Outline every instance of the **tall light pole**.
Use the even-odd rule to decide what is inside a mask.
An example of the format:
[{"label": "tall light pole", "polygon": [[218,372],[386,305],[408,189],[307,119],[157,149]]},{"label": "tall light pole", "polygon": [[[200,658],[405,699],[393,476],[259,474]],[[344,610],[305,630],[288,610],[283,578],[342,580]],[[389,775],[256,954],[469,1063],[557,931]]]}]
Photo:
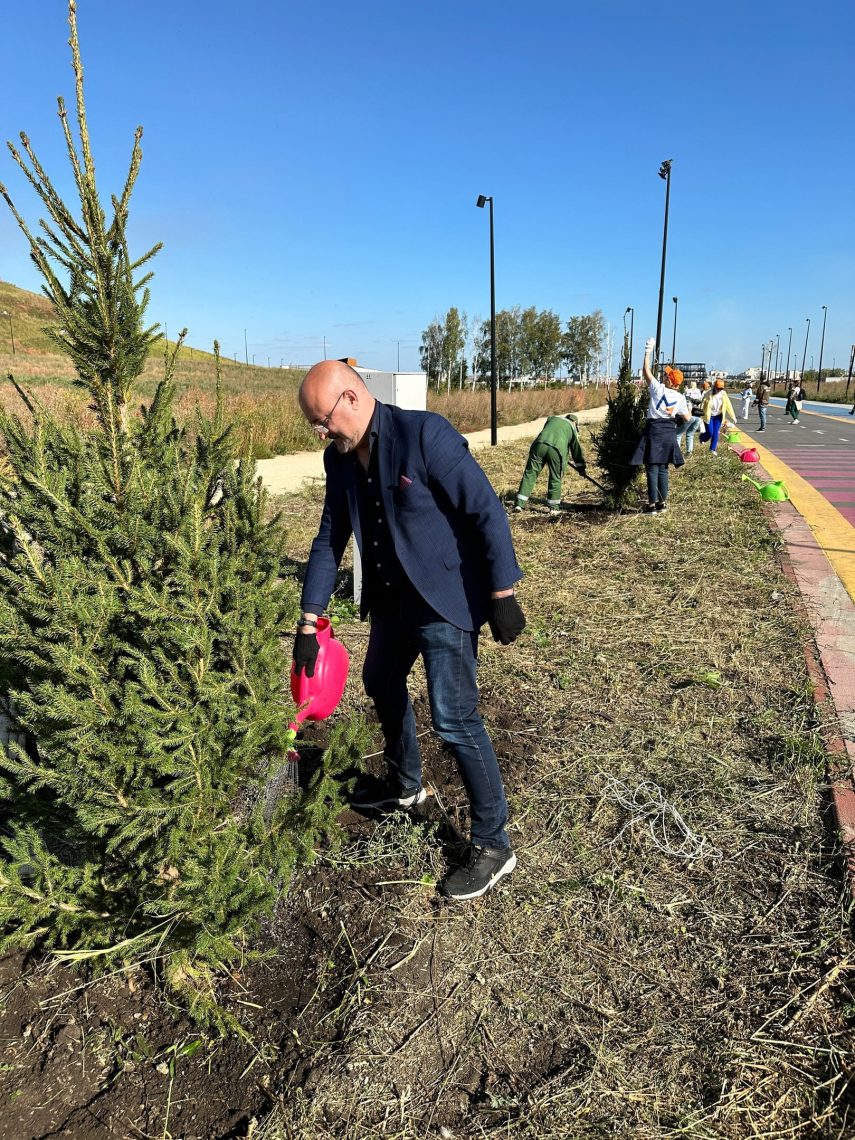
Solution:
[{"label": "tall light pole", "polygon": [[630,315],[629,351],[630,376],[632,373],[633,336],[634,328],[634,307],[628,306],[625,311],[624,316],[624,328],[625,326],[625,317],[628,312]]},{"label": "tall light pole", "polygon": [[249,364],[248,349],[246,329],[244,329],[245,351],[245,362],[247,365]]},{"label": "tall light pole", "polygon": [[765,373],[766,346],[765,342],[761,346],[761,370],[760,380],[762,381],[766,378]]},{"label": "tall light pole", "polygon": [[666,191],[662,254],[657,324],[654,362],[659,361],[663,308],[668,224],[670,193],[671,168],[672,160],[670,159],[662,162],[658,173],[659,177],[666,181]]},{"label": "tall light pole", "polygon": [[776,334],[776,341],[775,364],[775,376],[777,377],[779,374],[779,367],[780,345],[780,334]]},{"label": "tall light pole", "polygon": [[323,346],[324,360],[327,360],[326,338],[324,334],[323,339]]},{"label": "tall light pole", "polygon": [[803,383],[804,379],[809,334],[810,326],[810,318],[806,318],[807,325],[801,373],[800,383]]},{"label": "tall light pole", "polygon": [[678,297],[674,295],[673,299],[674,307],[674,325],[673,330],[672,351],[671,364],[673,368],[675,362],[676,342],[677,317],[678,307]]},{"label": "tall light pole", "polygon": [[400,372],[400,341],[397,341],[397,371]]},{"label": "tall light pole", "polygon": [[786,374],[786,381],[789,386],[789,372],[792,338],[792,327],[788,327],[789,335],[787,355]]},{"label": "tall light pole", "polygon": [[851,345],[849,368],[845,393],[846,398],[848,399],[849,389],[853,373],[853,366],[855,366],[855,344]]},{"label": "tall light pole", "polygon": [[817,379],[817,397],[819,396],[821,381],[822,383],[822,361],[827,313],[827,306],[823,304],[823,323],[819,356]]},{"label": "tall light pole", "polygon": [[3,316],[7,317],[9,321],[12,355],[15,357],[16,353],[13,329],[12,316],[10,312],[4,310],[2,313]]},{"label": "tall light pole", "polygon": [[483,208],[488,201],[490,205],[489,215],[490,221],[490,277],[491,299],[491,423],[491,446],[495,446],[497,442],[497,370],[496,337],[495,280],[494,241],[494,204],[492,196],[479,195],[476,202],[477,208]]}]

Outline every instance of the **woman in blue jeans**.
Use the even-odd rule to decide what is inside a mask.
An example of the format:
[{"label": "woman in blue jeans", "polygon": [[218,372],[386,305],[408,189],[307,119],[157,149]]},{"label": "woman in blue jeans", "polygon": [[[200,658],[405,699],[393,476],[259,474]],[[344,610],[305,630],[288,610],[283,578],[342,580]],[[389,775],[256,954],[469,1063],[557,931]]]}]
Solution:
[{"label": "woman in blue jeans", "polygon": [[679,468],[685,462],[677,441],[677,421],[689,421],[691,417],[685,397],[677,390],[684,377],[680,370],[664,366],[664,382],[656,379],[651,370],[651,359],[655,346],[654,338],[649,338],[646,344],[643,368],[643,374],[648,383],[649,398],[645,430],[630,461],[631,466],[645,465],[647,480],[648,503],[644,510],[648,514],[666,511],[669,488],[669,464]]},{"label": "woman in blue jeans", "polygon": [[711,455],[717,455],[717,448],[720,432],[724,424],[735,424],[736,416],[729,398],[725,389],[725,381],[720,378],[715,380],[713,387],[705,396],[703,404],[703,418],[705,425],[705,432],[700,439],[705,442],[705,436],[709,439]]}]

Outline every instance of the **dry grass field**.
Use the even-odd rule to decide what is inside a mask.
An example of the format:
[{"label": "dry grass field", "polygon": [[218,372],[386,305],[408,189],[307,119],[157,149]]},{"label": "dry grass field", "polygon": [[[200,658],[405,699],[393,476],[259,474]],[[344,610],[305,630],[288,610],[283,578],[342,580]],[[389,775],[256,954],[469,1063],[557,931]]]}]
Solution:
[{"label": "dry grass field", "polygon": [[[6,378],[10,374],[62,422],[87,424],[92,420],[85,393],[75,385],[74,371],[66,357],[57,351],[43,331],[52,314],[46,299],[0,281],[0,312],[12,312],[16,352],[12,355],[8,321],[0,315],[0,407],[21,412],[21,401]],[[305,370],[291,367],[265,368],[222,357],[220,380],[227,416],[232,422],[243,447],[256,459],[322,447],[304,423],[296,403],[296,392]],[[602,388],[546,388],[498,393],[497,408],[500,425],[526,422],[553,412],[597,406],[606,401]],[[196,414],[211,415],[215,404],[216,372],[214,354],[182,345],[176,361],[175,376],[179,391],[177,418],[192,425]],[[427,405],[447,418],[463,433],[489,427],[489,393],[484,387],[474,390],[430,391]],[[174,342],[163,342],[154,349],[135,388],[139,400],[150,399],[164,371],[164,350],[174,348]]]}]

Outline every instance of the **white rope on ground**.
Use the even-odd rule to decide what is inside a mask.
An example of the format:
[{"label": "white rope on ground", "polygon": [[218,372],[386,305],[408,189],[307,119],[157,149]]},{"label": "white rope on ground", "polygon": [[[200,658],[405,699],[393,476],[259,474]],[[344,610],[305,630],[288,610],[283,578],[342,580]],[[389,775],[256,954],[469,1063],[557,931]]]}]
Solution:
[{"label": "white rope on ground", "polygon": [[614,846],[628,828],[632,828],[638,823],[647,823],[647,829],[654,844],[664,854],[693,863],[703,858],[717,860],[722,857],[721,851],[691,829],[674,806],[668,802],[661,788],[651,781],[643,781],[633,790],[625,782],[601,772],[599,776],[605,783],[603,797],[615,802],[628,813],[628,818],[610,844]]}]

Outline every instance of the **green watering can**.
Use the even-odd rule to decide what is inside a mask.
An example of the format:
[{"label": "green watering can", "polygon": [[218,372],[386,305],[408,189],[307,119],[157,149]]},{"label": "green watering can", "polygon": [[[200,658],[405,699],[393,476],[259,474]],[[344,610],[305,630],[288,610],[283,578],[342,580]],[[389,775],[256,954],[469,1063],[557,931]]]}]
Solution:
[{"label": "green watering can", "polygon": [[744,473],[741,477],[742,481],[748,481],[757,488],[760,493],[761,497],[764,501],[785,501],[789,499],[789,493],[785,484],[780,480],[761,484],[752,479]]},{"label": "green watering can", "polygon": [[741,436],[740,432],[736,431],[729,431],[725,436],[725,442],[730,443],[737,443],[741,442]]}]

